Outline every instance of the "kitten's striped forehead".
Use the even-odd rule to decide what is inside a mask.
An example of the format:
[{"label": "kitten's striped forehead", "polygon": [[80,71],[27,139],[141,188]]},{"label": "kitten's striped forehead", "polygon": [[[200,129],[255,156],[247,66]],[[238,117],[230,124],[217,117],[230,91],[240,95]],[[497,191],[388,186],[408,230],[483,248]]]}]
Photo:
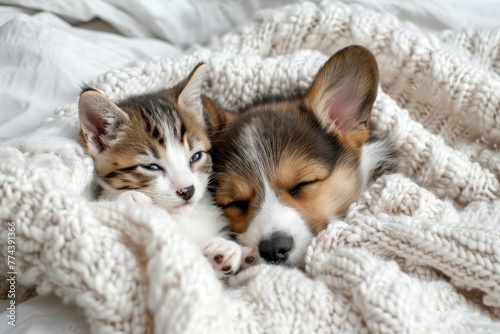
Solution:
[{"label": "kitten's striped forehead", "polygon": [[167,138],[172,136],[180,142],[182,142],[187,128],[184,120],[178,108],[169,100],[158,94],[150,94],[123,101],[117,105],[125,110],[133,110],[141,115],[145,132],[153,139],[157,140],[163,147]]},{"label": "kitten's striped forehead", "polygon": [[130,116],[130,122],[119,130],[119,144],[114,146],[107,150],[107,158],[96,164],[96,169],[104,182],[116,189],[144,189],[154,184],[156,177],[152,177],[150,173],[145,173],[141,166],[159,164],[167,175],[174,175],[182,170],[208,174],[213,166],[210,158],[191,167],[189,163],[190,156],[199,151],[207,152],[210,148],[210,142],[206,133],[205,126],[188,110],[179,105],[175,97],[167,91],[162,92],[131,97],[118,103],[117,106]]}]

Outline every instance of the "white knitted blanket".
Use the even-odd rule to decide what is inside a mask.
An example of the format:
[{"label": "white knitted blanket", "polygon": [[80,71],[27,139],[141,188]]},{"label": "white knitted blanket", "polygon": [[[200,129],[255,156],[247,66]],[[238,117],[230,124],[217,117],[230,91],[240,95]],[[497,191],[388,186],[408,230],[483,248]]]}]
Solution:
[{"label": "white knitted blanket", "polygon": [[[76,103],[57,110],[52,120],[32,134],[0,145],[0,217],[2,224],[0,246],[0,276],[9,271],[7,264],[7,222],[16,223],[16,266],[18,286],[36,286],[39,294],[55,293],[69,303],[80,306],[94,332],[161,333],[387,333],[500,332],[500,155],[496,148],[500,140],[500,29],[479,32],[467,31],[427,34],[400,23],[395,17],[359,7],[330,2],[318,5],[305,3],[259,14],[251,23],[179,59],[155,58],[104,74],[91,84],[113,98],[170,86],[182,78],[202,59],[210,68],[205,92],[230,109],[237,109],[260,95],[287,93],[306,88],[323,62],[337,50],[351,44],[363,44],[375,54],[380,67],[381,88],[372,114],[377,135],[390,138],[397,147],[404,173],[380,177],[350,208],[346,220],[333,222],[314,240],[308,250],[306,271],[262,264],[231,278],[228,288],[218,281],[200,250],[189,240],[162,210],[146,206],[92,201],[93,164],[79,145]],[[4,297],[8,288],[3,277],[0,291]]]}]

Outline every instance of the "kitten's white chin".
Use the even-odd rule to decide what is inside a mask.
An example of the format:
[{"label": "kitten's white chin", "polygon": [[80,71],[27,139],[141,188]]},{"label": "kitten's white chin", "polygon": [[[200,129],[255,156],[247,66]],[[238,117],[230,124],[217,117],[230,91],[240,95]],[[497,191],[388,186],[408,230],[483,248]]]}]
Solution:
[{"label": "kitten's white chin", "polygon": [[165,208],[167,211],[173,214],[184,214],[189,212],[193,209],[194,205],[194,203],[190,202],[186,202],[175,205],[168,207]]}]

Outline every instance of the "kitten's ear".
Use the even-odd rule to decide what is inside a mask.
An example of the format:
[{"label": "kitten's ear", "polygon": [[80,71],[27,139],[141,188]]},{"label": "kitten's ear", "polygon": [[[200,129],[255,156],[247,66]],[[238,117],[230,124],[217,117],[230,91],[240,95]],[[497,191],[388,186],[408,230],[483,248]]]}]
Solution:
[{"label": "kitten's ear", "polygon": [[351,145],[359,147],[370,137],[369,121],[372,108],[376,98],[379,78],[376,60],[370,51],[360,46],[350,46],[339,51],[328,60],[318,72],[304,100],[304,104],[311,109],[324,128],[329,132],[338,134],[340,138]]},{"label": "kitten's ear", "polygon": [[117,129],[124,121],[129,120],[129,116],[108,98],[103,94],[93,89],[86,87],[83,91],[80,96],[78,107],[81,130],[82,137],[91,153],[96,154],[102,152],[108,145],[111,139],[115,137]]},{"label": "kitten's ear", "polygon": [[191,111],[200,121],[204,122],[204,111],[202,103],[201,92],[201,87],[206,75],[207,69],[207,65],[203,63],[199,63],[192,71],[189,75],[184,81],[179,84],[182,88],[179,94],[178,101],[179,105]]}]

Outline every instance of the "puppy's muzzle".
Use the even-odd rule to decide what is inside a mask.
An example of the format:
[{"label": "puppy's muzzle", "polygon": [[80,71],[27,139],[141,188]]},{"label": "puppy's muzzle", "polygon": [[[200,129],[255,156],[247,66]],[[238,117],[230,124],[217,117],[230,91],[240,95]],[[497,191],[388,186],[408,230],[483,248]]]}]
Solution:
[{"label": "puppy's muzzle", "polygon": [[294,244],[293,237],[289,235],[282,232],[275,232],[260,241],[258,248],[260,256],[267,262],[276,264],[286,262],[293,248]]}]

